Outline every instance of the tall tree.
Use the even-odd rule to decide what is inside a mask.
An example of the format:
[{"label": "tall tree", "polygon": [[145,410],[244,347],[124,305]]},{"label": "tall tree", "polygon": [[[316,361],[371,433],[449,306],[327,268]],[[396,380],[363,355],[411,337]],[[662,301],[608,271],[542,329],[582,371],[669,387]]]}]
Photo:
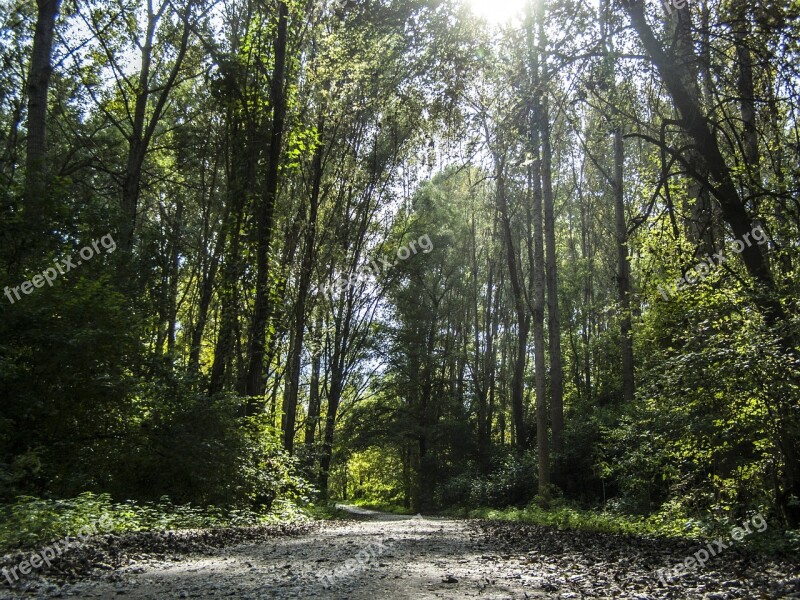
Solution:
[{"label": "tall tree", "polygon": [[27,145],[25,191],[26,203],[26,214],[30,224],[39,223],[42,218],[41,207],[46,188],[46,148],[48,95],[52,70],[51,61],[55,24],[62,0],[37,0],[37,13],[33,43],[27,82]]},{"label": "tall tree", "polygon": [[274,60],[270,85],[271,120],[268,134],[269,142],[264,194],[256,207],[255,219],[257,241],[255,294],[253,314],[249,330],[246,374],[244,392],[246,396],[253,398],[248,405],[248,412],[254,412],[258,405],[255,399],[264,393],[263,373],[264,367],[266,328],[270,311],[270,251],[273,234],[275,205],[278,191],[278,182],[287,106],[285,83],[287,42],[288,36],[288,5],[282,0],[278,0],[277,25],[273,48]]},{"label": "tall tree", "polygon": [[304,248],[297,294],[294,304],[293,326],[287,370],[284,395],[283,426],[284,446],[289,453],[293,452],[300,377],[300,369],[307,315],[307,303],[312,280],[314,259],[316,254],[316,233],[321,184],[323,173],[323,157],[326,150],[321,138],[325,135],[325,119],[322,115],[317,128],[317,134],[320,139],[315,149],[312,164],[312,182],[308,218],[305,225]]},{"label": "tall tree", "polygon": [[[563,404],[563,369],[561,352],[561,323],[559,301],[558,268],[558,259],[556,247],[556,227],[554,197],[552,179],[552,153],[549,96],[546,90],[542,95],[539,128],[541,132],[542,148],[542,158],[541,171],[544,215],[545,261],[547,296],[548,328],[548,339],[550,359],[550,387],[551,391],[550,410],[550,423],[552,431],[552,448],[557,458],[563,450],[564,409]],[[538,8],[538,32],[541,62],[543,88],[547,90],[551,89],[551,83],[548,62],[548,42],[545,25],[545,5],[543,1]]]},{"label": "tall tree", "polygon": [[[734,183],[727,163],[721,151],[717,138],[711,131],[708,118],[694,96],[687,91],[682,80],[682,75],[657,38],[645,17],[641,0],[624,0],[623,5],[642,44],[648,53],[681,116],[681,125],[705,158],[709,169],[710,181],[705,181],[721,205],[722,214],[736,238],[742,240],[751,234],[754,224]],[[785,464],[782,489],[778,501],[788,523],[792,526],[800,525],[800,507],[789,499],[800,497],[800,455],[798,451],[798,419],[789,399],[781,395],[775,399],[778,409],[778,442]],[[777,289],[765,257],[757,244],[745,245],[741,255],[748,273],[762,290],[754,292],[753,299],[764,315],[766,323],[771,327],[777,327],[787,321],[787,316],[777,297]],[[781,348],[793,361],[797,361],[796,343],[790,334],[784,334],[779,337]],[[695,177],[701,176],[678,154],[677,159],[681,160]],[[797,374],[792,372],[792,379],[797,382]]]},{"label": "tall tree", "polygon": [[527,35],[531,77],[531,97],[528,109],[528,151],[533,160],[528,169],[528,193],[533,202],[527,212],[529,236],[533,241],[533,250],[529,247],[529,259],[530,277],[533,287],[532,312],[534,336],[534,373],[536,402],[538,485],[540,494],[547,495],[550,482],[549,413],[547,399],[546,376],[546,348],[544,330],[545,296],[545,270],[542,165],[541,129],[543,124],[543,80],[540,68],[541,61],[540,50],[535,41],[535,13],[532,7],[528,16]]},{"label": "tall tree", "polygon": [[[121,198],[122,220],[119,231],[119,243],[123,251],[130,252],[133,247],[141,187],[143,165],[170,95],[174,90],[189,44],[193,3],[187,3],[180,15],[182,27],[171,67],[166,76],[166,80],[158,84],[154,83],[153,62],[159,60],[153,55],[156,32],[160,22],[168,8],[173,7],[170,2],[165,1],[156,9],[153,0],[147,0],[147,16],[144,34],[140,47],[141,53],[138,80],[133,94],[135,99],[130,121],[131,130],[125,132],[128,142],[127,160],[122,180],[122,194]],[[113,69],[123,70],[117,65],[113,65]],[[150,106],[153,97],[156,101]],[[148,117],[148,107],[151,111]]]}]

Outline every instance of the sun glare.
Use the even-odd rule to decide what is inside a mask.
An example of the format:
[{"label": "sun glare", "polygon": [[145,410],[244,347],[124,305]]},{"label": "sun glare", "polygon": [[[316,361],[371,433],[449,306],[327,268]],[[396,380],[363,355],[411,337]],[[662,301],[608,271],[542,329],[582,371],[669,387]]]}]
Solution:
[{"label": "sun glare", "polygon": [[532,0],[465,0],[471,11],[477,16],[486,20],[489,24],[496,25],[507,23],[513,19],[518,18],[524,15],[525,7]]}]

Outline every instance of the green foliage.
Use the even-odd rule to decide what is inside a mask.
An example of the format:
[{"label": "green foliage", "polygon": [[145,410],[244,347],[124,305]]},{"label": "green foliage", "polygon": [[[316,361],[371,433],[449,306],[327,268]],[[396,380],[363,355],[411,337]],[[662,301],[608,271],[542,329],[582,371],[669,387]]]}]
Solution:
[{"label": "green foliage", "polygon": [[378,505],[395,505],[402,502],[403,492],[401,476],[402,466],[395,448],[371,447],[361,451],[355,452],[350,455],[346,463],[341,464],[334,469],[331,478],[332,489],[338,493],[338,497]]},{"label": "green foliage", "polygon": [[489,508],[478,508],[447,511],[446,514],[476,518],[516,521],[550,526],[566,530],[578,529],[623,534],[640,534],[649,532],[647,526],[642,520],[617,514],[592,511],[569,506],[562,506],[545,509],[539,506],[538,502],[534,502],[523,508],[507,508],[503,509]]},{"label": "green foliage", "polygon": [[75,498],[60,500],[47,500],[23,496],[14,503],[0,507],[0,548],[28,547],[54,539],[78,533],[84,526],[96,524],[102,520],[103,527],[99,529],[100,533],[115,533],[221,527],[229,526],[240,527],[309,519],[305,511],[290,501],[275,502],[270,510],[255,511],[245,508],[224,508],[211,505],[201,508],[189,504],[175,505],[165,496],[156,502],[138,503],[134,501],[114,502],[108,494],[95,494],[87,492]]},{"label": "green foliage", "polygon": [[[560,499],[547,508],[542,508],[539,501],[535,500],[525,507],[500,509],[484,507],[474,508],[459,508],[443,511],[448,516],[514,521],[554,527],[561,530],[583,530],[625,535],[639,535],[686,539],[701,541],[729,535],[731,528],[738,523],[675,519],[675,515],[661,513],[648,518],[633,516],[616,511],[599,511],[578,507]],[[800,538],[795,531],[784,532],[777,528],[769,528],[757,535],[748,536],[739,544],[756,551],[779,554],[790,554],[800,552]]]},{"label": "green foliage", "polygon": [[686,513],[740,516],[745,508],[762,509],[770,504],[770,489],[776,477],[777,433],[781,426],[780,405],[774,404],[775,395],[797,396],[786,375],[786,367],[776,340],[745,303],[745,297],[726,290],[714,291],[699,285],[676,300],[676,311],[669,307],[651,312],[642,332],[664,351],[645,355],[640,403],[628,410],[617,429],[610,432],[606,449],[621,491],[620,506],[640,513],[655,510],[668,498],[683,505]]},{"label": "green foliage", "polygon": [[[116,444],[114,436],[130,407],[126,392],[133,382],[131,371],[139,366],[127,357],[138,355],[141,348],[135,337],[140,322],[113,284],[109,269],[114,267],[114,254],[99,256],[57,279],[53,286],[39,289],[11,305],[5,299],[0,306],[0,386],[3,402],[0,406],[0,451],[5,459],[0,459],[0,498],[8,499],[19,493],[47,493],[69,496],[91,487],[98,475],[90,467],[98,458],[92,447]],[[28,266],[2,273],[2,282],[17,286],[33,272],[41,272],[53,259],[67,256],[101,236],[87,233],[80,243],[76,240],[49,255],[30,260]]]},{"label": "green foliage", "polygon": [[[208,397],[196,394],[179,382],[173,382],[169,390],[151,385],[144,386],[137,402],[138,412],[125,437],[126,442],[111,450],[114,464],[127,465],[123,472],[113,471],[107,488],[117,497],[135,493],[138,498],[154,501],[166,494],[180,503],[244,507],[270,508],[275,500],[309,501],[314,491],[299,475],[297,460],[286,453],[282,447],[280,433],[265,414],[242,419],[239,415],[246,400],[235,396]],[[163,456],[170,456],[171,460],[164,462]]]},{"label": "green foliage", "polygon": [[358,506],[369,509],[398,515],[410,515],[415,514],[413,510],[396,503],[372,502],[365,500],[355,500],[353,503]]},{"label": "green foliage", "polygon": [[445,480],[441,485],[437,494],[437,505],[446,508],[458,506],[464,507],[473,506],[491,506],[495,507],[518,506],[526,503],[534,496],[536,489],[536,461],[534,452],[526,452],[522,457],[510,451],[496,455],[489,473],[482,475],[474,468],[466,470]]},{"label": "green foliage", "polygon": [[341,509],[337,507],[336,503],[322,503],[320,504],[311,504],[303,508],[303,512],[313,519],[320,520],[340,520],[349,519],[353,517],[352,513]]}]

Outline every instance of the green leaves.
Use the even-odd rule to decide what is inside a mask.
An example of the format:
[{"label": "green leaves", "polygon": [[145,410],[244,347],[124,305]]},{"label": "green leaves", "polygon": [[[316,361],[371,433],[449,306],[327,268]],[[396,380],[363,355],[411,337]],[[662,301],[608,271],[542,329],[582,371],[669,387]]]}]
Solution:
[{"label": "green leaves", "polygon": [[219,507],[212,505],[201,507],[190,504],[175,505],[166,495],[155,502],[141,503],[132,500],[114,503],[108,494],[95,494],[86,492],[73,499],[47,500],[21,495],[14,504],[0,506],[0,550],[34,547],[68,535],[74,537],[83,527],[102,521],[103,527],[101,533],[120,533],[140,531],[156,531],[224,527],[245,527],[273,523],[286,523],[307,520],[305,512],[295,503],[285,498],[277,501],[273,507],[254,510],[246,508]]}]

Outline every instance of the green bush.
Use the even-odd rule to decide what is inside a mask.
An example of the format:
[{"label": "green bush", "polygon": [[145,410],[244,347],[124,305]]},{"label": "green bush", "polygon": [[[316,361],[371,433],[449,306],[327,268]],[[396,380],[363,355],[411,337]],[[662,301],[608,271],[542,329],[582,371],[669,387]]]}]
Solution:
[{"label": "green bush", "polygon": [[244,399],[233,396],[208,397],[191,392],[186,385],[176,385],[171,389],[157,388],[150,383],[139,397],[140,410],[135,423],[130,427],[121,444],[106,448],[110,460],[96,466],[93,471],[109,473],[108,479],[100,489],[107,490],[115,497],[132,497],[138,500],[153,502],[165,495],[180,504],[227,506],[241,508],[269,509],[274,501],[284,499],[308,502],[315,491],[300,475],[297,460],[286,453],[282,447],[280,433],[264,414],[243,419],[239,416]]},{"label": "green bush", "polygon": [[520,456],[513,452],[498,454],[494,459],[490,472],[486,475],[480,475],[474,466],[467,466],[465,471],[454,475],[438,486],[436,499],[438,506],[445,508],[471,506],[491,506],[495,507],[520,506],[531,500],[535,496],[537,483],[536,476],[537,470],[534,452],[527,452]]}]

